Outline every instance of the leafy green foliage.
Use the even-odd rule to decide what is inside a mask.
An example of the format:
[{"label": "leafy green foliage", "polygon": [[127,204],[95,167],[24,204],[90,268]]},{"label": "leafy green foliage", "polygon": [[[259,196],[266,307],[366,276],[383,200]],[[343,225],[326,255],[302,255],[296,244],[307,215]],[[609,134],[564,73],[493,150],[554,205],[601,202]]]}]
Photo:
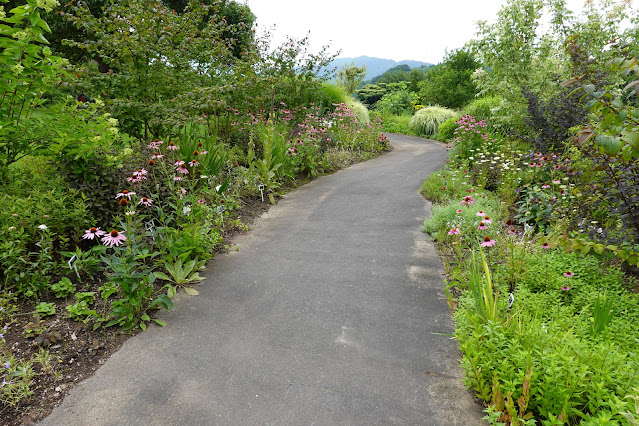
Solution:
[{"label": "leafy green foliage", "polygon": [[446,55],[442,63],[428,69],[425,79],[419,83],[419,93],[420,101],[424,104],[434,104],[453,109],[458,109],[470,102],[474,98],[477,93],[477,88],[471,77],[474,71],[479,67],[479,63],[475,58],[472,52],[462,49],[452,51]]},{"label": "leafy green foliage", "polygon": [[6,179],[8,165],[13,163],[43,147],[43,141],[23,136],[24,131],[29,128],[32,116],[37,108],[44,103],[44,96],[52,87],[58,77],[64,62],[62,58],[52,55],[50,49],[42,44],[48,43],[43,34],[50,31],[48,25],[40,16],[40,9],[50,10],[55,3],[51,1],[38,2],[32,1],[9,10],[10,17],[4,11],[0,18],[0,58],[0,182]]},{"label": "leafy green foliage", "polygon": [[367,69],[365,65],[360,67],[357,66],[353,63],[349,64],[345,64],[337,73],[336,83],[345,89],[346,94],[353,95],[356,90],[364,80],[367,73]]},{"label": "leafy green foliage", "polygon": [[412,113],[414,111],[414,107],[417,103],[418,97],[416,93],[409,91],[405,83],[401,82],[389,86],[390,91],[384,95],[382,97],[377,103],[377,109],[383,114],[401,115],[407,113]]},{"label": "leafy green foliage", "polygon": [[449,141],[453,139],[455,135],[455,131],[458,126],[457,121],[461,118],[458,114],[447,119],[439,125],[437,132],[440,138],[444,141]]}]

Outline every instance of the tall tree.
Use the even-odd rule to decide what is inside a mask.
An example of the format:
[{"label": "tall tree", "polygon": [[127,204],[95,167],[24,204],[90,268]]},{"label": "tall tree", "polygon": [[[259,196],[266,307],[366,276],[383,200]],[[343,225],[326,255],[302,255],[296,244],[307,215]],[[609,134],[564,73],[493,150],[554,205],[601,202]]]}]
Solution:
[{"label": "tall tree", "polygon": [[349,64],[346,64],[338,71],[336,81],[337,79],[337,84],[344,88],[347,94],[352,95],[365,79],[367,72],[367,68],[365,65],[357,66],[353,61]]}]

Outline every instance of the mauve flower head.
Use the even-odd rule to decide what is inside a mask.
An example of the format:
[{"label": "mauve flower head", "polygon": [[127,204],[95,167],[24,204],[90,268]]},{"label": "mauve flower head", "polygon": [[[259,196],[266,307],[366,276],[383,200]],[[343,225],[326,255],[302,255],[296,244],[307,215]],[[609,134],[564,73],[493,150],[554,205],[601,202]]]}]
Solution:
[{"label": "mauve flower head", "polygon": [[459,228],[451,228],[453,229],[449,230],[448,234],[451,235],[460,234],[460,232]]},{"label": "mauve flower head", "polygon": [[123,197],[125,197],[130,200],[132,195],[136,195],[135,192],[131,192],[127,190],[123,190],[123,191],[117,194],[115,198],[117,199]]},{"label": "mauve flower head", "polygon": [[564,276],[568,278],[572,278],[574,275],[574,273],[570,271],[567,271],[563,273]]},{"label": "mauve flower head", "polygon": [[549,243],[548,242],[544,242],[541,247],[544,249],[549,249],[550,247]]},{"label": "mauve flower head", "polygon": [[496,240],[492,240],[489,236],[485,236],[481,244],[482,247],[491,247],[495,245],[496,244]]},{"label": "mauve flower head", "polygon": [[475,203],[475,199],[473,197],[469,196],[466,196],[462,199],[461,204],[463,206],[469,206]]},{"label": "mauve flower head", "polygon": [[478,211],[476,214],[476,216],[481,217],[485,216],[485,213],[482,211]]},{"label": "mauve flower head", "polygon": [[172,150],[174,151],[179,149],[179,147],[172,142],[169,142],[168,146],[167,144],[167,148],[168,150]]},{"label": "mauve flower head", "polygon": [[151,206],[153,201],[150,199],[146,197],[142,197],[139,202],[138,204],[141,204],[147,206]]},{"label": "mauve flower head", "polygon": [[118,230],[112,230],[112,231],[101,239],[101,240],[104,245],[109,247],[118,246],[124,241],[126,241],[127,237],[122,233],[117,231]]},{"label": "mauve flower head", "polygon": [[82,236],[83,239],[88,239],[92,240],[96,238],[98,239],[107,233],[99,228],[91,227],[90,229],[86,230],[84,234]]},{"label": "mauve flower head", "polygon": [[567,291],[571,290],[571,287],[567,286],[564,286],[562,287],[561,288],[562,291]]}]

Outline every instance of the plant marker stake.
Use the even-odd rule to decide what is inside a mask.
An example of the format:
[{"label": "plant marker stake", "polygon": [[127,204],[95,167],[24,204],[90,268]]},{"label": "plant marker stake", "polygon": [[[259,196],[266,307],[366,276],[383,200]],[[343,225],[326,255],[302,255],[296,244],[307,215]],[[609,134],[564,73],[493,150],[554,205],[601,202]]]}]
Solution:
[{"label": "plant marker stake", "polygon": [[515,298],[513,293],[510,293],[509,297],[508,302],[509,303],[508,308],[511,309],[514,302]]},{"label": "plant marker stake", "polygon": [[145,227],[149,232],[151,235],[153,240],[155,240],[155,235],[154,237],[155,232],[154,227],[154,221],[152,218],[151,220],[145,223]]},{"label": "plant marker stake", "polygon": [[264,192],[263,194],[264,189],[264,185],[262,184],[261,183],[258,187],[261,193],[261,199],[263,203],[264,201]]},{"label": "plant marker stake", "polygon": [[69,268],[74,270],[79,280],[80,278],[77,268],[77,263],[78,257],[75,253],[69,260],[68,262]]}]

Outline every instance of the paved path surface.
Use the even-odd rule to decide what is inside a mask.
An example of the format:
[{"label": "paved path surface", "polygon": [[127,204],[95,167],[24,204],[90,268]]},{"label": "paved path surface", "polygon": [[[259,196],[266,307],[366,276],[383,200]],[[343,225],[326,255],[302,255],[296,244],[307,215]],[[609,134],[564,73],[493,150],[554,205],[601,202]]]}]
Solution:
[{"label": "paved path surface", "polygon": [[443,164],[446,153],[442,144],[390,134],[396,150],[379,158],[317,180],[289,194],[255,223],[255,229],[235,241],[240,250],[214,258],[196,297],[181,296],[177,301],[178,311],[161,315],[169,324],[164,328],[154,327],[126,342],[91,378],[78,385],[42,425],[249,425],[373,424],[480,425],[481,411],[461,384],[456,342],[436,333],[451,333],[453,329],[442,288],[442,268],[433,246],[419,228],[429,208],[417,191],[422,180]]}]

